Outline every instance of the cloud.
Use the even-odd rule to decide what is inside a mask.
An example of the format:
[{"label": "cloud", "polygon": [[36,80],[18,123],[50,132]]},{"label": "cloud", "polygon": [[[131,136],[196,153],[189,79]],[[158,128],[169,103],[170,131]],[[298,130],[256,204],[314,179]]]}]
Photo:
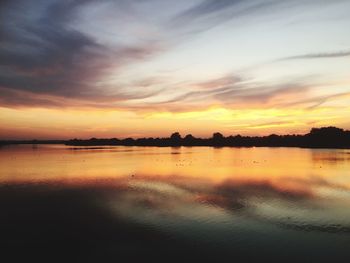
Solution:
[{"label": "cloud", "polygon": [[319,53],[313,53],[301,55],[292,56],[280,59],[279,61],[289,60],[308,59],[313,59],[332,58],[339,58],[346,57],[350,56],[350,51],[339,51],[337,52]]},{"label": "cloud", "polygon": [[[252,79],[247,80],[237,74],[222,76],[212,80],[187,82],[179,80],[176,84],[164,79],[164,74],[140,76],[133,72],[126,77],[122,75],[133,64],[140,64],[182,42],[181,36],[190,32],[202,32],[228,20],[248,15],[250,19],[255,19],[255,14],[262,15],[294,5],[295,1],[284,2],[273,0],[269,1],[255,0],[249,2],[241,0],[205,0],[197,2],[166,18],[164,24],[147,25],[143,29],[143,18],[153,12],[148,9],[154,2],[141,4],[137,1],[115,1],[79,0],[75,1],[41,0],[34,3],[23,0],[1,1],[0,56],[0,106],[11,107],[65,107],[69,106],[80,107],[106,107],[131,110],[159,110],[176,111],[196,108],[204,108],[216,104],[232,107],[255,105],[286,105],[286,99],[311,90],[308,83],[289,81],[282,83],[258,83]],[[116,28],[107,28],[102,18],[93,14],[98,8],[108,9],[113,15],[111,24]],[[284,58],[291,59],[349,56],[349,51],[334,53],[313,54]],[[137,33],[125,29],[126,34],[118,35],[123,27],[128,27],[130,23],[137,23]],[[104,40],[99,30],[109,32],[107,38],[113,36],[113,43]],[[148,33],[148,26],[157,28],[161,33],[153,35]],[[99,25],[89,31],[86,16],[91,20],[91,24]],[[124,15],[126,20],[112,20],[120,14]],[[171,77],[173,72],[168,72],[165,77]],[[297,103],[294,99],[288,103]],[[142,10],[146,4],[150,6]],[[125,81],[128,77],[131,81]]]},{"label": "cloud", "polygon": [[196,19],[202,16],[205,16],[217,13],[222,11],[228,8],[235,7],[245,1],[242,0],[205,0],[185,11],[176,17],[175,19],[177,19],[181,18],[181,20],[192,19]]},{"label": "cloud", "polygon": [[332,94],[328,95],[318,96],[308,98],[300,99],[296,101],[290,102],[286,102],[282,104],[277,103],[276,106],[281,107],[287,107],[304,106],[304,109],[311,110],[316,108],[326,103],[327,102],[335,99],[348,98],[350,97],[350,92],[344,92],[340,93]]},{"label": "cloud", "polygon": [[285,4],[275,0],[265,1],[255,0],[251,1],[235,0],[204,0],[179,14],[170,20],[169,27],[178,28],[188,33],[198,33],[209,29],[227,21],[247,15],[251,15],[259,11],[260,15],[271,11],[271,6],[279,6]]},{"label": "cloud", "polygon": [[228,107],[252,106],[256,105],[265,106],[290,104],[294,100],[300,101],[299,95],[302,94],[306,96],[311,89],[311,85],[307,80],[293,81],[283,83],[269,84],[256,82],[254,79],[250,80],[245,79],[239,76],[226,76],[204,82],[192,83],[187,85],[190,90],[172,98],[158,103],[154,103],[152,106],[166,104],[172,109],[171,105],[175,105],[175,107],[180,104],[185,108],[187,103],[191,107],[198,105],[207,107],[213,104],[217,104],[224,105]]},{"label": "cloud", "polygon": [[[1,30],[0,55],[0,87],[7,90],[1,94],[1,101],[9,106],[13,100],[15,106],[22,103],[42,106],[50,105],[54,106],[63,105],[63,102],[57,104],[51,100],[38,98],[44,96],[53,96],[66,100],[75,99],[90,102],[115,102],[129,99],[142,98],[153,95],[157,90],[140,91],[133,94],[119,87],[97,83],[112,71],[114,72],[132,62],[146,59],[149,55],[158,52],[158,47],[152,42],[146,42],[136,45],[124,45],[120,44],[112,47],[101,44],[97,39],[78,30],[72,26],[77,18],[82,7],[98,1],[44,1],[29,5],[24,1],[16,1],[4,3],[2,13],[9,19],[4,22]],[[24,96],[17,96],[21,94],[32,94],[26,103]]]},{"label": "cloud", "polygon": [[130,94],[125,91],[120,91],[119,94],[112,97],[104,96],[106,97],[100,97],[94,96],[90,98],[82,98],[77,95],[77,96],[69,98],[65,97],[65,98],[59,96],[47,94],[43,93],[43,94],[34,92],[5,88],[0,87],[0,105],[4,107],[14,108],[29,107],[59,108],[71,107],[74,108],[104,108],[125,109],[122,104],[123,101],[131,101],[151,97],[162,91],[160,90],[139,92]]}]

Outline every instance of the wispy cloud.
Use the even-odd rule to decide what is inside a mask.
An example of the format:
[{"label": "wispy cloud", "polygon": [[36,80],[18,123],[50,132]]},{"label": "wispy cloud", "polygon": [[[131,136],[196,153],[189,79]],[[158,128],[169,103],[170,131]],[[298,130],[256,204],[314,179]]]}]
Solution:
[{"label": "wispy cloud", "polygon": [[317,53],[313,53],[301,55],[292,56],[280,59],[278,61],[290,60],[307,59],[313,59],[332,58],[339,58],[346,57],[350,56],[350,51],[339,51],[335,52],[331,52]]},{"label": "wispy cloud", "polygon": [[[24,1],[15,1],[4,4],[2,12],[9,18],[4,24],[1,30],[0,61],[1,72],[0,77],[0,87],[6,88],[8,92],[2,93],[2,101],[6,101],[8,106],[12,100],[17,105],[21,102],[21,97],[11,98],[12,94],[18,94],[22,91],[34,96],[55,96],[66,99],[74,98],[93,102],[100,101],[118,101],[127,99],[142,98],[155,93],[156,91],[149,92],[139,91],[136,95],[116,87],[102,86],[98,82],[113,70],[114,72],[120,68],[135,61],[144,60],[150,55],[158,51],[158,47],[150,42],[145,42],[139,45],[119,45],[111,47],[102,44],[96,39],[91,36],[72,28],[71,24],[76,18],[80,7],[97,1],[90,1],[46,1],[29,5]],[[25,103],[25,99],[22,95],[24,105],[36,102],[41,106],[45,106],[49,101],[36,98],[32,98],[31,102]]]},{"label": "wispy cloud", "polygon": [[299,100],[299,97],[302,93],[305,98],[313,87],[309,81],[292,81],[284,83],[269,84],[257,82],[253,80],[248,80],[235,75],[236,76],[226,76],[204,82],[194,83],[187,85],[191,90],[167,100],[153,104],[153,106],[168,105],[168,109],[176,111],[178,109],[189,108],[206,107],[217,104],[223,105],[229,108],[239,108],[243,106],[247,107],[251,107],[258,104],[260,107],[276,105],[280,103],[285,104],[289,104],[296,99]]},{"label": "wispy cloud", "polygon": [[[256,0],[251,1],[235,0],[204,0],[177,15],[170,22],[168,26],[178,28],[184,32],[197,33],[210,29],[227,21],[236,19],[248,15],[260,15],[271,12],[275,8],[283,8],[283,6],[287,6],[294,5],[293,1],[288,2],[284,2],[273,0],[266,1]],[[249,17],[254,19],[254,16]]]},{"label": "wispy cloud", "polygon": [[[170,78],[174,75],[181,75],[177,72],[149,73],[142,77],[133,72],[126,77],[130,79],[126,82],[122,74],[135,64],[137,66],[167,51],[187,38],[182,36],[187,34],[192,36],[191,32],[202,32],[228,21],[244,16],[254,21],[258,17],[284,10],[288,7],[304,4],[307,0],[294,1],[260,0],[247,1],[239,0],[199,0],[185,6],[158,24],[147,16],[157,8],[157,2],[129,1],[102,1],[93,0],[61,1],[57,0],[30,2],[23,0],[1,1],[0,56],[0,106],[13,107],[52,107],[81,106],[121,108],[129,110],[142,109],[163,109],[169,111],[177,111],[192,108],[201,108],[219,104],[228,107],[236,107],[257,105],[268,106],[274,105],[281,106],[297,104],[301,94],[304,100],[313,100],[320,105],[328,98],[309,98],[310,84],[302,81],[287,80],[279,83],[259,82],[253,78],[247,80],[239,74],[225,75],[210,79],[198,81],[195,75],[191,81],[177,80],[178,84],[173,84],[170,80],[159,82],[158,73]],[[86,30],[77,26],[84,13],[93,20],[95,10],[101,8],[124,15],[122,21],[111,19],[115,28],[109,30],[115,34],[112,43],[101,40],[98,30]],[[288,60],[343,57],[350,56],[350,50],[331,53],[320,53],[291,56],[280,60]],[[122,27],[136,22],[136,33],[118,35]],[[148,34],[148,27],[155,28],[164,34]],[[146,19],[140,14],[148,3],[145,13]],[[143,20],[149,23],[142,28]],[[170,3],[170,9],[174,9]]]}]

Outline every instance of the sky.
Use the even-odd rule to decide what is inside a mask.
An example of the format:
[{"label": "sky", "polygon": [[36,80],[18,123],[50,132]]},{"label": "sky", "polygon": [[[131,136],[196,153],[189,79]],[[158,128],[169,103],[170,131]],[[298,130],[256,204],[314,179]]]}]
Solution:
[{"label": "sky", "polygon": [[350,129],[350,0],[249,0],[179,0],[175,1],[157,0],[64,0],[2,0],[0,7],[0,139],[57,139],[103,137],[164,137],[177,130],[183,135],[190,133],[195,136],[208,137],[217,131],[227,135],[235,134],[250,135],[305,133],[312,127],[333,126]]}]

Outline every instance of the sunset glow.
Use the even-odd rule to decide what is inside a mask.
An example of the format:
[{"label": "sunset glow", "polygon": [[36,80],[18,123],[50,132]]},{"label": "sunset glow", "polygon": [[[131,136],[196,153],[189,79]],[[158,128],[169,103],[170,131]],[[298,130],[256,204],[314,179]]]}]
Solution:
[{"label": "sunset glow", "polygon": [[350,129],[350,19],[348,14],[350,2],[342,0],[328,1],[299,0],[295,1],[216,1],[212,0],[150,1],[27,1],[18,0],[1,2],[0,83],[0,139],[58,139],[104,137],[164,137],[175,131],[185,134],[207,137],[218,130],[226,135],[236,134],[251,135],[306,133],[310,128],[330,125]]}]

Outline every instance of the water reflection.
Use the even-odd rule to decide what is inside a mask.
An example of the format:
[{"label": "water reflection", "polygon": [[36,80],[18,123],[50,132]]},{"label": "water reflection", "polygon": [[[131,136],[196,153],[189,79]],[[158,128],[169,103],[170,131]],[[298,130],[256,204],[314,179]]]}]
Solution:
[{"label": "water reflection", "polygon": [[[105,261],[147,259],[163,261],[188,259],[243,260],[273,259],[278,260],[302,260],[306,257],[321,261],[337,260],[347,262],[349,258],[350,228],[350,160],[337,158],[337,167],[330,160],[336,156],[348,156],[347,150],[314,150],[291,148],[223,148],[217,149],[202,147],[180,148],[124,147],[79,148],[73,151],[71,147],[46,145],[35,148],[28,146],[15,146],[3,147],[0,151],[0,208],[3,215],[0,219],[1,246],[6,249],[6,256],[19,257],[48,257],[54,254],[59,261],[74,257],[81,260]],[[18,249],[24,250],[25,254],[15,254]]]},{"label": "water reflection", "polygon": [[350,160],[350,152],[347,150],[328,150],[316,149],[312,151],[312,157],[314,162],[319,162],[322,166],[322,163],[326,163],[336,165],[340,164],[344,164],[344,162],[349,162]]}]

